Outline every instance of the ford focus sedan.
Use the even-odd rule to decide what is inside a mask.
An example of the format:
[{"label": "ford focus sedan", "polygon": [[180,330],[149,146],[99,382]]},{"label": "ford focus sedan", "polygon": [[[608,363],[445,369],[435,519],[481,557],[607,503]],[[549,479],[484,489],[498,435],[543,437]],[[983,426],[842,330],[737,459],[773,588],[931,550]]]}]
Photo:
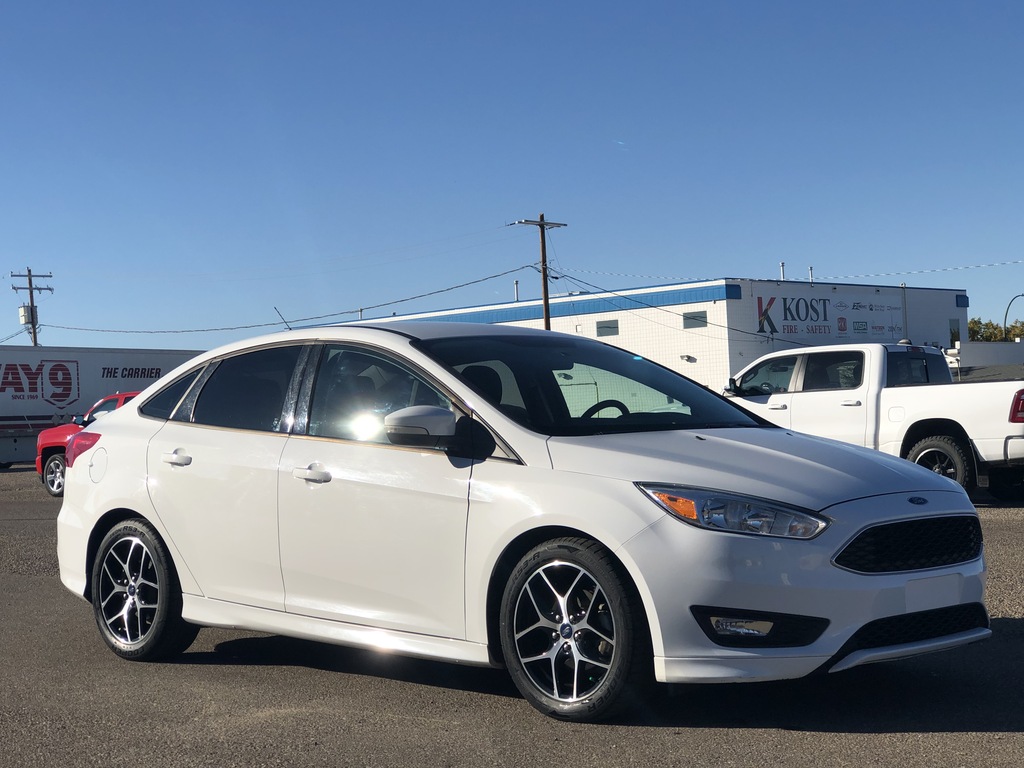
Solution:
[{"label": "ford focus sedan", "polygon": [[74,438],[67,452],[66,493],[58,520],[60,577],[67,588],[90,602],[101,637],[117,656],[152,661],[185,651],[202,626],[241,628],[451,662],[506,667],[525,700],[547,715],[568,720],[598,720],[629,707],[650,683],[742,682],[794,678],[960,646],[989,637],[982,536],[977,514],[961,487],[910,462],[771,426],[682,376],[626,351],[593,340],[543,331],[473,324],[393,322],[296,330],[222,347],[186,363]]}]

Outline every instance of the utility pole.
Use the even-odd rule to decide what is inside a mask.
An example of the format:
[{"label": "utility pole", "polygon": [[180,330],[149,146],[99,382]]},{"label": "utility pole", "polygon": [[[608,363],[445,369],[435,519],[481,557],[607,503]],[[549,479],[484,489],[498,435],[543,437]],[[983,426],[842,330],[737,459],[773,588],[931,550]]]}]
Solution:
[{"label": "utility pole", "polygon": [[520,220],[512,223],[538,226],[540,233],[540,251],[541,255],[540,268],[542,283],[542,298],[544,325],[544,330],[550,330],[550,315],[547,260],[546,253],[546,229],[568,226],[565,224],[545,221],[544,213],[540,213],[539,220]]},{"label": "utility pole", "polygon": [[[18,286],[12,285],[12,289],[16,291],[27,290],[29,294],[29,309],[27,317],[22,312],[22,324],[30,324],[32,344],[34,346],[38,346],[38,319],[34,296],[35,292],[39,292],[46,291],[53,292],[53,288],[49,286],[35,286],[33,283],[33,274],[30,268],[26,268],[26,274],[19,274],[11,273],[11,278],[27,278],[27,286]],[[52,274],[48,273],[44,275],[37,275],[34,277],[52,278]]]}]

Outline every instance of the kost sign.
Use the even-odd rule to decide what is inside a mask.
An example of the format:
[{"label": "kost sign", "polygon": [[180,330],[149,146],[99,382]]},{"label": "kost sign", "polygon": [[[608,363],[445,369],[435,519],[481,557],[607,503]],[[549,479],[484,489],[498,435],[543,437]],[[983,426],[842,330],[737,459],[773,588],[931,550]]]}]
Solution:
[{"label": "kost sign", "polygon": [[817,344],[829,341],[872,340],[887,341],[897,339],[903,334],[902,305],[876,293],[866,295],[854,289],[826,296],[756,296],[757,308],[757,333],[783,337],[791,341]]},{"label": "kost sign", "polygon": [[[823,323],[828,322],[831,299],[825,298],[783,298],[781,300],[781,323]],[[777,297],[771,297],[766,300],[760,295],[757,299],[758,309],[758,332],[777,334],[781,332],[773,318],[772,313]],[[781,331],[783,333],[795,333],[800,332],[800,328],[794,326]]]}]

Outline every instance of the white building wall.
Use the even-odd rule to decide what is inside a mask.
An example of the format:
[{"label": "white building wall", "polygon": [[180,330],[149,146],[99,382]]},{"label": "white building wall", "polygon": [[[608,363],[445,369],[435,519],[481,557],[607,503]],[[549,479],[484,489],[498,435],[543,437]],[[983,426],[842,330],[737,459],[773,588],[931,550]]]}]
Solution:
[{"label": "white building wall", "polygon": [[[723,279],[712,281],[624,290],[612,293],[559,296],[550,300],[552,330],[595,338],[634,352],[682,373],[718,392],[725,388],[731,375],[760,356],[772,351],[834,343],[900,341],[909,329],[915,342],[951,346],[951,328],[967,329],[967,296],[960,290],[741,279]],[[535,300],[385,318],[376,321],[411,319],[463,320],[543,328],[541,301]]]}]

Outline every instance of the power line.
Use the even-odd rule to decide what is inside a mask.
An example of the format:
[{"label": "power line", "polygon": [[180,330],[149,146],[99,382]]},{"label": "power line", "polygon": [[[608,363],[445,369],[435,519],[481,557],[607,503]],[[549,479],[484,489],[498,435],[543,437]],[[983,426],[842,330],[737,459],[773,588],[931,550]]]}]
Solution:
[{"label": "power line", "polygon": [[[686,314],[673,311],[664,307],[645,302],[633,295],[629,295],[595,285],[578,278],[573,278],[561,272],[558,276],[571,282],[588,287],[593,290],[611,295],[636,304],[644,308],[657,310],[676,317],[685,318]],[[759,339],[767,340],[772,337],[767,334],[750,331],[705,320],[706,325],[745,335],[753,336]],[[795,346],[814,346],[810,344],[786,340],[786,342]],[[641,318],[649,321],[667,327],[649,318]],[[626,313],[634,310],[625,309]],[[678,331],[683,329],[673,328]]]},{"label": "power line", "polygon": [[[527,264],[506,271],[445,288],[435,290],[400,299],[369,306],[320,315],[293,319],[289,324],[313,322],[348,315],[356,315],[361,317],[364,311],[379,309],[449,292],[528,269],[534,268],[535,264]],[[118,334],[146,334],[150,335],[171,334],[188,334],[257,329],[289,325],[280,320],[279,321],[232,326],[198,329],[155,330],[104,329],[47,324],[43,327],[72,331]]]},{"label": "power line", "polygon": [[22,328],[16,332],[4,338],[0,339],[0,345],[24,333],[28,332],[28,328]]},{"label": "power line", "polygon": [[[959,271],[1006,266],[1011,266],[1024,264],[1024,260],[1009,260],[1007,261],[968,265],[888,272],[818,277],[817,280],[841,280],[901,276]],[[701,277],[686,277],[615,272],[580,269],[566,269],[565,272],[648,279],[677,281],[682,282],[701,282],[719,278]],[[790,279],[794,282],[802,282],[801,278]]]}]

